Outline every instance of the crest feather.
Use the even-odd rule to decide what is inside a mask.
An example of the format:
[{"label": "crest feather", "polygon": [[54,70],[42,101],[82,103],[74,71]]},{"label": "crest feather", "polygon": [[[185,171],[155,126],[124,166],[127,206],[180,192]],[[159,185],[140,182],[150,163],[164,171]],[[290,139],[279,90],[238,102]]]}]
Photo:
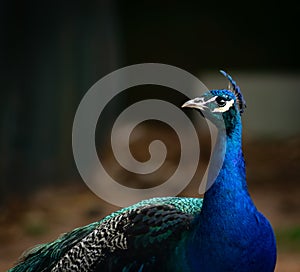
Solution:
[{"label": "crest feather", "polygon": [[244,99],[240,89],[239,87],[229,74],[222,70],[220,70],[221,74],[225,76],[229,81],[229,83],[228,90],[232,92],[235,95],[237,103],[239,107],[240,113],[243,113],[245,108],[246,108],[246,103]]}]

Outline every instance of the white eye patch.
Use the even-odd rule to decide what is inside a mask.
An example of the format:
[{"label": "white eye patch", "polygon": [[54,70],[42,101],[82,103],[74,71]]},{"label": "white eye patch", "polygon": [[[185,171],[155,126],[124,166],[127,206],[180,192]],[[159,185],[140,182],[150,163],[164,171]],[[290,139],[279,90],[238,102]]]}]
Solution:
[{"label": "white eye patch", "polygon": [[228,111],[233,104],[234,104],[234,100],[232,99],[228,101],[226,101],[226,105],[222,107],[218,107],[213,110],[213,112],[224,112]]}]

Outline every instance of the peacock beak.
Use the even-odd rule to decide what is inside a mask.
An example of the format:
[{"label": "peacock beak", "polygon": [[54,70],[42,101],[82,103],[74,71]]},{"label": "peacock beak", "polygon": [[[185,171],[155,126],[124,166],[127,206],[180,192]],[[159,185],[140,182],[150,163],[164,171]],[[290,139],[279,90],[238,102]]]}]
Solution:
[{"label": "peacock beak", "polygon": [[207,109],[207,106],[204,104],[208,103],[201,97],[200,98],[196,98],[188,101],[184,103],[181,107],[183,108],[184,107],[194,108],[196,109],[203,110]]}]

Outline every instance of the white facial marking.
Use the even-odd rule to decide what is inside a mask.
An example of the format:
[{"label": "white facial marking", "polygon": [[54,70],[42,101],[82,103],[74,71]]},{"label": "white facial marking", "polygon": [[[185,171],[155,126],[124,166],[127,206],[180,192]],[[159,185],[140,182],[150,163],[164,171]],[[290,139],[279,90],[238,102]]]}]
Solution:
[{"label": "white facial marking", "polygon": [[216,108],[212,111],[214,112],[224,112],[228,111],[230,107],[234,104],[234,100],[232,99],[228,101],[227,101],[225,106]]}]

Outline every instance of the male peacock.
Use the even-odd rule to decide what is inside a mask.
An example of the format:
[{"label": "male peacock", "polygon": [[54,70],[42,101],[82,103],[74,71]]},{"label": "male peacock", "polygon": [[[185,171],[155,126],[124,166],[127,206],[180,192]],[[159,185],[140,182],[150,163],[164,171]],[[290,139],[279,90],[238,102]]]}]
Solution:
[{"label": "male peacock", "polygon": [[[249,195],[246,184],[245,167],[241,144],[242,127],[241,122],[241,114],[246,106],[239,88],[229,75],[221,71],[228,79],[230,83],[230,88],[221,90],[212,90],[197,98],[186,102],[183,107],[197,108],[218,127],[219,131],[223,130],[227,137],[218,137],[217,145],[225,150],[225,155],[222,167],[215,181],[205,194],[204,199],[167,197],[145,200],[134,205],[120,210],[95,223],[76,229],[64,235],[53,242],[39,246],[28,252],[19,263],[9,272],[34,271],[121,271],[125,272],[130,271],[142,272],[151,271],[240,271],[263,272],[274,271],[276,260],[276,246],[273,231],[268,221],[255,207]],[[220,126],[222,122],[226,127]]]}]

